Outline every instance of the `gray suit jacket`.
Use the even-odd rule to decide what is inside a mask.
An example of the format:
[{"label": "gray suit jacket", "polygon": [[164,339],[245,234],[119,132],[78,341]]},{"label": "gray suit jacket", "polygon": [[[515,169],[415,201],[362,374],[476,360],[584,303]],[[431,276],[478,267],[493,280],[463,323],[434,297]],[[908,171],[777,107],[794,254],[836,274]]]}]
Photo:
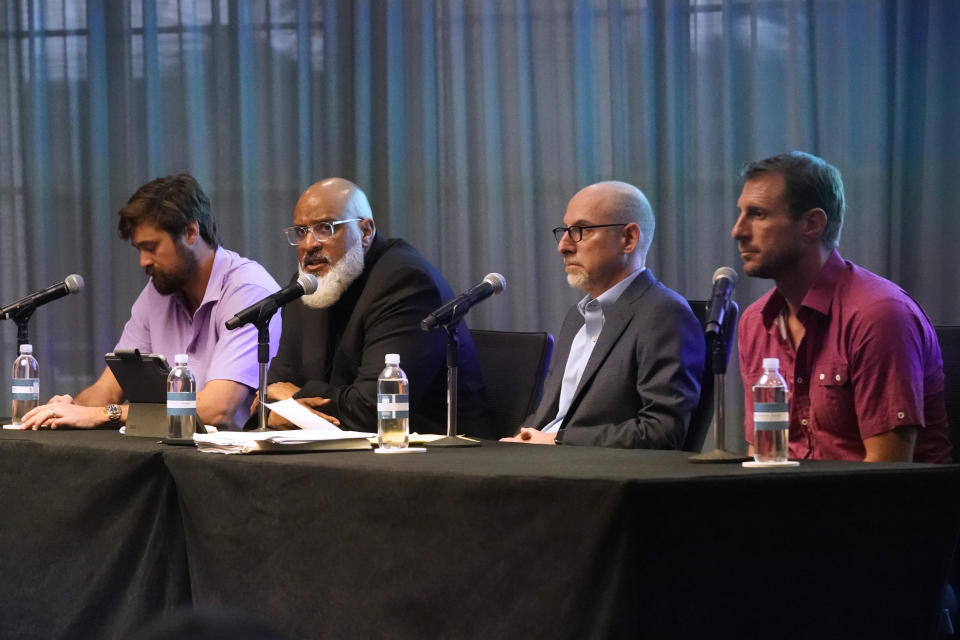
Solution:
[{"label": "gray suit jacket", "polygon": [[[698,402],[705,359],[705,345],[702,328],[685,299],[663,285],[647,269],[633,281],[615,304],[604,312],[604,326],[586,366],[568,412],[561,424],[563,443],[628,448],[679,449],[683,444],[691,414]],[[524,421],[524,426],[541,428],[556,417],[563,375],[573,339],[583,324],[583,317],[574,306],[567,314],[559,335],[557,350],[545,383],[543,397],[537,410]]]}]

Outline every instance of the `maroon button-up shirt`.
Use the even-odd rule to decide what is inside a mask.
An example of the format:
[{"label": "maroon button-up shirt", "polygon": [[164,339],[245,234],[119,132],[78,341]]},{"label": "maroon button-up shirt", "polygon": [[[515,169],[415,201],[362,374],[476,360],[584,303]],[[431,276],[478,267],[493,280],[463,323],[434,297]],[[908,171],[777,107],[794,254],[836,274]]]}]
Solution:
[{"label": "maroon button-up shirt", "polygon": [[920,426],[913,460],[920,462],[951,462],[951,452],[944,400],[944,381],[941,352],[932,324],[917,302],[896,285],[844,259],[834,250],[803,300],[797,316],[805,328],[805,336],[795,351],[787,336],[784,313],[786,302],[775,288],[748,307],[742,316],[738,333],[740,366],[745,392],[745,438],[753,444],[752,386],[762,374],[762,358],[779,357],[781,373],[788,382],[790,411],[790,457],[800,459],[835,459],[862,460],[865,455],[863,440],[903,425]]}]

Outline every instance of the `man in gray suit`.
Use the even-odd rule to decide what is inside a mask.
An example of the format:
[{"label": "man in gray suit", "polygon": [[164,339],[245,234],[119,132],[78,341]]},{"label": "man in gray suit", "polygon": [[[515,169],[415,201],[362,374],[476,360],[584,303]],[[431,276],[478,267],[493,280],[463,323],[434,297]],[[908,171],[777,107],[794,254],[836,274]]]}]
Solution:
[{"label": "man in gray suit", "polygon": [[567,314],[560,332],[557,349],[538,409],[524,421],[517,435],[503,441],[542,444],[571,444],[628,448],[679,449],[683,444],[692,411],[698,402],[705,355],[703,330],[684,298],[657,281],[644,263],[656,226],[652,210],[642,191],[623,182],[602,182],[582,189],[570,201],[561,227],[554,229],[570,285],[588,294]]}]

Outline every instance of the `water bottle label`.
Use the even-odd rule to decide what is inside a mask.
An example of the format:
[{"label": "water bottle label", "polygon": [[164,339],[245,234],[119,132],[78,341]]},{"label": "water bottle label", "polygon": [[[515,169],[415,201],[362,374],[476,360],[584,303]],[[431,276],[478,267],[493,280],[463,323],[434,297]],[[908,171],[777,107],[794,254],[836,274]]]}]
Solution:
[{"label": "water bottle label", "polygon": [[13,400],[32,400],[37,398],[39,394],[39,378],[13,378],[11,390]]},{"label": "water bottle label", "polygon": [[196,414],[196,392],[167,392],[167,414],[175,416],[186,416]]},{"label": "water bottle label", "polygon": [[409,417],[409,407],[408,394],[378,394],[377,409],[379,419],[400,419]]},{"label": "water bottle label", "polygon": [[754,403],[754,428],[759,431],[785,429],[789,428],[789,411],[787,403]]}]

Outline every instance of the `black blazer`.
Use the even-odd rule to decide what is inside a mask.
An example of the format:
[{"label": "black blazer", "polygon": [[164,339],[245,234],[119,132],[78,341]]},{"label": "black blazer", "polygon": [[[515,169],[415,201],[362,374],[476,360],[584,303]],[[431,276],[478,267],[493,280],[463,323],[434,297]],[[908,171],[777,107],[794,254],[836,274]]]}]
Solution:
[{"label": "black blazer", "polygon": [[[647,269],[634,279],[615,304],[604,312],[604,326],[586,366],[568,412],[561,424],[563,443],[630,448],[679,449],[683,444],[691,414],[698,403],[705,356],[705,345],[702,328],[685,299],[663,285]],[[564,371],[573,339],[583,324],[582,316],[575,306],[568,313],[560,331],[557,350],[545,384],[543,397],[537,410],[523,424],[540,429],[556,417]]]},{"label": "black blazer", "polygon": [[[386,238],[377,233],[365,256],[365,269],[334,305],[325,309],[312,309],[298,301],[283,307],[282,331],[278,352],[270,366],[268,382],[286,381],[302,387],[295,397],[325,397],[332,401],[321,410],[340,419],[344,429],[376,431],[376,383],[387,353],[398,353],[410,386],[410,430],[422,433],[446,433],[446,334],[441,328],[424,333],[418,325],[423,318],[454,296],[448,283],[420,252],[403,240]],[[459,344],[458,393],[458,433],[480,437],[494,437],[487,413],[480,374],[472,339],[464,321],[460,323],[457,333]]]}]

